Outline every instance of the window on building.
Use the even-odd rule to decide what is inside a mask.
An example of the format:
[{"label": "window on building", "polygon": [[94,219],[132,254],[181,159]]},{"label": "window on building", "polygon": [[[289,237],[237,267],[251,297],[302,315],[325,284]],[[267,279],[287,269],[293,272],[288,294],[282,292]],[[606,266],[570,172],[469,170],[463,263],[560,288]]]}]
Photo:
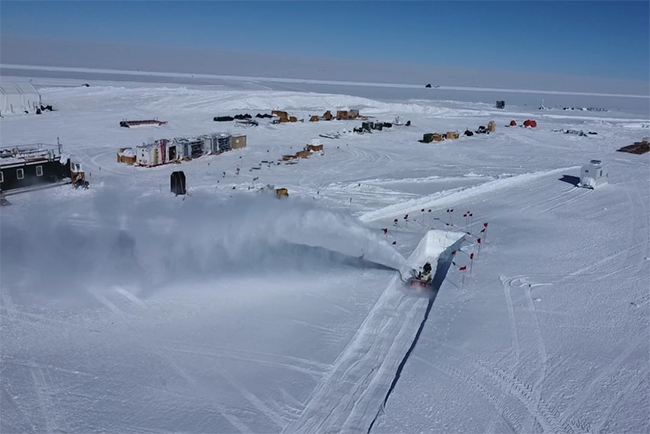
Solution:
[{"label": "window on building", "polygon": [[17,179],[22,180],[20,179],[24,179],[24,169],[20,168],[22,169],[17,169]]},{"label": "window on building", "polygon": [[43,176],[43,170],[42,166],[36,166],[36,176]]},{"label": "window on building", "polygon": [[3,172],[0,171],[0,183],[4,182],[3,176]]}]

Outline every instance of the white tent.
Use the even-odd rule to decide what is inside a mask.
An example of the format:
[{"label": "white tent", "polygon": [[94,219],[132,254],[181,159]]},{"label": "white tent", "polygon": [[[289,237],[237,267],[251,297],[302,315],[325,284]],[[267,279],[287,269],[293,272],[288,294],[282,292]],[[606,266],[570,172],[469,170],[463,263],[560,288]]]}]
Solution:
[{"label": "white tent", "polygon": [[0,115],[24,113],[26,111],[30,113],[35,113],[37,108],[41,106],[41,98],[40,94],[30,82],[16,82],[14,83],[4,83],[0,84]]}]

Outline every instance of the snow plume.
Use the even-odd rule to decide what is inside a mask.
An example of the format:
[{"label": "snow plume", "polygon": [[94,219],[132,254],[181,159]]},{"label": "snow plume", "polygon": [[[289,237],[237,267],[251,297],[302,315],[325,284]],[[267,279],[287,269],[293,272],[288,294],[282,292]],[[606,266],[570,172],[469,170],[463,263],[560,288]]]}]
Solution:
[{"label": "snow plume", "polygon": [[131,201],[114,192],[102,191],[85,210],[64,210],[57,212],[39,210],[39,205],[32,204],[27,218],[20,221],[2,217],[1,238],[3,283],[22,286],[25,291],[46,294],[74,294],[80,290],[126,285],[147,291],[171,282],[187,282],[251,273],[257,275],[287,271],[316,271],[349,265],[401,267],[406,261],[395,249],[349,214],[331,211],[293,198],[279,200],[272,194],[244,195],[221,201],[213,195],[199,193],[183,198],[164,195],[155,195]]}]

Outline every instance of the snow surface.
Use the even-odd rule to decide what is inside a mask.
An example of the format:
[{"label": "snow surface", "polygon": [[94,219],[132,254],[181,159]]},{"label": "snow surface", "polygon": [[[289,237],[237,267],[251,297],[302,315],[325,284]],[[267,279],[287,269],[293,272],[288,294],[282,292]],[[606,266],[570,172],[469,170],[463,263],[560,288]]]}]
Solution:
[{"label": "snow surface", "polygon": [[[647,432],[650,427],[649,339],[650,279],[649,199],[650,156],[614,152],[647,134],[648,119],[632,111],[555,113],[511,105],[503,112],[483,103],[369,97],[275,89],[272,83],[225,81],[222,87],[103,82],[80,88],[54,79],[33,80],[55,112],[2,118],[2,147],[61,140],[64,152],[83,164],[91,189],[78,191],[67,186],[10,196],[11,206],[1,208],[0,432],[369,432],[475,432],[554,433]],[[117,164],[118,150],[155,139],[240,130],[231,123],[213,123],[212,117],[284,109],[300,118],[349,107],[381,121],[411,120],[413,125],[363,135],[347,134],[336,140],[323,139],[324,152],[292,165],[275,163],[285,154],[295,153],[320,134],[353,129],[360,122],[344,121],[261,126],[246,129],[248,148],[175,165],[145,168]],[[464,233],[464,239],[428,311],[428,299],[412,294],[395,273],[434,259]],[[494,119],[498,125],[496,133],[431,144],[418,143],[424,133],[474,129]],[[576,188],[582,164],[598,158],[608,165],[609,181],[594,190]],[[118,127],[120,119],[155,117],[170,121],[167,126],[133,130]],[[169,192],[169,176],[176,169],[186,172],[189,195],[176,197]],[[288,188],[290,197],[282,200],[256,190],[269,184]],[[582,137],[553,133],[553,128],[596,130],[597,136]],[[537,129],[504,128],[512,120],[537,119]]]}]

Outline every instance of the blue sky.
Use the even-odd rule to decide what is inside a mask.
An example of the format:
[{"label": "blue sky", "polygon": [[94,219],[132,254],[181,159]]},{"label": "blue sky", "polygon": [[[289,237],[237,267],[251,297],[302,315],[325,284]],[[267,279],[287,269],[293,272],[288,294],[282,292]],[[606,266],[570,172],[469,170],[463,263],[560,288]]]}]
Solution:
[{"label": "blue sky", "polygon": [[261,52],[288,55],[422,64],[426,65],[558,74],[591,77],[630,79],[648,81],[650,58],[649,1],[556,1],[532,2],[528,1],[380,2],[292,2],[212,1],[196,2],[146,1],[120,2],[2,1],[0,35],[59,38],[63,39],[177,46],[219,50]]}]

